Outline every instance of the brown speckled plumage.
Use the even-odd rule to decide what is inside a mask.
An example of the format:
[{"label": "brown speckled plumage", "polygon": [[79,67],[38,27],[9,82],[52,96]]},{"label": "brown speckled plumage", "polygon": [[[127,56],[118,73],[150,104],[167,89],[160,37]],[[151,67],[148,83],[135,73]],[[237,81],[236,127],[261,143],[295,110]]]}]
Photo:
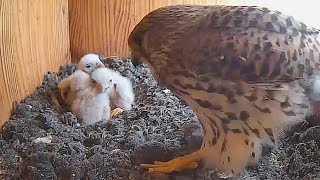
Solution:
[{"label": "brown speckled plumage", "polygon": [[218,168],[224,172],[239,173],[248,165],[257,163],[261,155],[261,145],[274,145],[280,130],[285,125],[303,120],[306,115],[312,109],[310,97],[310,88],[307,92],[307,82],[312,85],[313,81],[318,74],[320,62],[320,38],[318,30],[310,28],[291,17],[276,11],[272,11],[266,8],[243,6],[200,6],[178,5],[160,8],[146,15],[130,34],[129,41],[133,60],[149,64],[155,74],[157,81],[172,90],[180,98],[187,102],[197,115],[204,128],[204,139],[200,157],[207,166]]}]

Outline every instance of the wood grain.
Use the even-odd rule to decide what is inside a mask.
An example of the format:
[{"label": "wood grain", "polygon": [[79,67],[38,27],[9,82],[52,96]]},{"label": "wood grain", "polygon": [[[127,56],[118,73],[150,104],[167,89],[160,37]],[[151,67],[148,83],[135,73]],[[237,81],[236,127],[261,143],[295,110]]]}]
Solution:
[{"label": "wood grain", "polygon": [[69,10],[70,32],[70,45],[73,63],[77,63],[84,54],[93,53],[103,54],[109,56],[116,56],[127,57],[129,54],[129,49],[127,43],[127,38],[134,27],[146,14],[155,9],[166,5],[183,4],[196,4],[205,5],[226,4],[227,0],[91,0],[69,0]]},{"label": "wood grain", "polygon": [[13,107],[13,103],[19,101],[35,90],[42,82],[44,75],[49,71],[57,71],[60,65],[71,62],[70,61],[68,9],[68,0],[0,0],[0,25],[1,29],[0,38],[0,111],[0,127],[9,117]]}]

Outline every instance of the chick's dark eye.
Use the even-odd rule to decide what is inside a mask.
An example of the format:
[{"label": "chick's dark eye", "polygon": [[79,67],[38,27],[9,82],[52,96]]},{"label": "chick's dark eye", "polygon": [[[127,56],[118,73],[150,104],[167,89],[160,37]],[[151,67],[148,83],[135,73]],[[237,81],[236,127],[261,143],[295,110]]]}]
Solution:
[{"label": "chick's dark eye", "polygon": [[112,82],[112,79],[110,79],[110,82]]},{"label": "chick's dark eye", "polygon": [[86,68],[91,68],[91,66],[92,65],[88,64],[87,63]]}]

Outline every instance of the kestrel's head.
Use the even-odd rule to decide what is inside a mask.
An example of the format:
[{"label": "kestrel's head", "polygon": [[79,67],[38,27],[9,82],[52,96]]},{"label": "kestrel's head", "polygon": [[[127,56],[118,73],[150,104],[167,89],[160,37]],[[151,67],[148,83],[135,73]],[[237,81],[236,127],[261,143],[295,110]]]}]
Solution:
[{"label": "kestrel's head", "polygon": [[80,61],[77,66],[78,68],[79,69],[90,75],[94,70],[100,68],[104,68],[105,66],[101,61],[98,55],[94,54],[87,54],[81,58]]},{"label": "kestrel's head", "polygon": [[114,84],[114,71],[110,69],[106,68],[99,68],[95,70],[94,70],[91,75],[92,80],[98,85],[98,91],[101,93],[106,92],[110,92],[111,89]]}]

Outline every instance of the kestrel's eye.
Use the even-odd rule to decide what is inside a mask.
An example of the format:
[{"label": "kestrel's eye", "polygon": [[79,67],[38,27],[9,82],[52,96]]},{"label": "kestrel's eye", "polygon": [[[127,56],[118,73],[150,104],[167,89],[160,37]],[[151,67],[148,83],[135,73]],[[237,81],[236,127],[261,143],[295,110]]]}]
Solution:
[{"label": "kestrel's eye", "polygon": [[91,64],[87,64],[86,67],[87,68],[91,68]]}]

